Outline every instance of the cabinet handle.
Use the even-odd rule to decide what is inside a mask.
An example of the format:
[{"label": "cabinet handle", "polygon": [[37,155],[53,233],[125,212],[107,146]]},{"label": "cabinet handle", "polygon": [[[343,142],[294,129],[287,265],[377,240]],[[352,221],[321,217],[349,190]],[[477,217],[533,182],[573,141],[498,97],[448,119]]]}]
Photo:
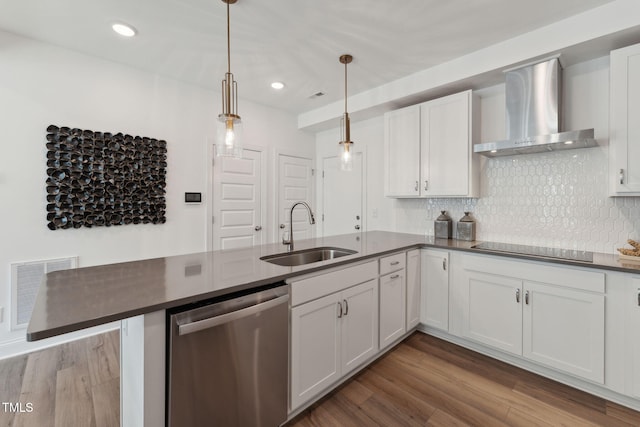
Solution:
[{"label": "cabinet handle", "polygon": [[415,184],[414,191],[417,191],[415,192],[419,191],[419,181],[416,181]]},{"label": "cabinet handle", "polygon": [[343,310],[341,302],[338,302],[337,304],[339,308],[339,311],[338,318],[341,318],[343,315]]},{"label": "cabinet handle", "polygon": [[259,225],[258,225],[254,227],[255,231],[259,231],[263,228]]},{"label": "cabinet handle", "polygon": [[400,277],[400,276],[399,274],[395,274],[395,275],[390,276],[390,279],[396,279]]},{"label": "cabinet handle", "polygon": [[425,184],[424,189],[426,192],[428,189],[428,180],[425,180]]},{"label": "cabinet handle", "polygon": [[343,300],[345,305],[345,309],[344,316],[348,315],[348,313],[349,309],[347,300],[345,300],[347,299]]},{"label": "cabinet handle", "polygon": [[620,169],[619,174],[619,182],[620,184],[624,184],[624,169]]},{"label": "cabinet handle", "polygon": [[401,262],[397,261],[392,262],[389,264],[392,266],[397,265]]},{"label": "cabinet handle", "polygon": [[529,291],[526,291],[525,294],[525,304],[529,305]]},{"label": "cabinet handle", "polygon": [[520,303],[520,289],[516,289],[516,302],[519,303]]},{"label": "cabinet handle", "polygon": [[443,258],[442,268],[446,271],[447,269],[447,259],[445,258]]},{"label": "cabinet handle", "polygon": [[361,226],[360,228],[360,225],[355,225],[355,227],[353,227],[357,230],[360,230]]},{"label": "cabinet handle", "polygon": [[285,228],[285,224],[280,224],[279,227],[280,229],[284,229]]}]

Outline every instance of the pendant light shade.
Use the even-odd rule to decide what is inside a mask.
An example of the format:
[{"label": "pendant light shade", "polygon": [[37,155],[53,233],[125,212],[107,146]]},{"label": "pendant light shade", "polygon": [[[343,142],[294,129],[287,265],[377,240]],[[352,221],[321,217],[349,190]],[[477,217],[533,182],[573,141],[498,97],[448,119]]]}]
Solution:
[{"label": "pendant light shade", "polygon": [[345,77],[344,81],[345,85],[345,111],[340,123],[341,139],[339,143],[339,155],[340,169],[344,171],[351,171],[353,163],[353,142],[350,138],[350,119],[347,110],[347,64],[351,63],[353,59],[352,55],[346,54],[340,56],[339,61],[344,65],[345,73]]},{"label": "pendant light shade", "polygon": [[222,112],[218,117],[216,148],[216,155],[242,158],[242,141],[241,128],[242,123],[241,118],[237,112],[237,84],[231,71],[230,62],[230,22],[229,5],[236,3],[237,0],[221,0],[226,3],[227,13],[227,59],[228,67],[221,85],[222,101]]}]

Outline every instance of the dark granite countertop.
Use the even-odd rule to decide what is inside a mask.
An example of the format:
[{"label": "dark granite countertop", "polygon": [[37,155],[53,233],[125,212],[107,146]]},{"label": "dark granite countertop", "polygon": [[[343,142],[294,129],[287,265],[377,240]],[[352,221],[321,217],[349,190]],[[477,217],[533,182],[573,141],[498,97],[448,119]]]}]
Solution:
[{"label": "dark granite countertop", "polygon": [[437,239],[411,234],[374,231],[369,232],[302,240],[296,243],[296,250],[324,246],[332,246],[356,250],[355,254],[331,260],[293,267],[280,266],[260,260],[262,256],[285,252],[283,244],[269,244],[242,249],[206,252],[59,271],[47,274],[39,290],[27,332],[27,340],[34,341],[159,310],[172,308],[235,292],[282,281],[288,278],[411,248],[430,247],[458,250],[502,256],[634,273],[640,273],[640,264],[619,262],[617,255],[595,253],[591,263],[500,253],[470,248],[478,242]]}]

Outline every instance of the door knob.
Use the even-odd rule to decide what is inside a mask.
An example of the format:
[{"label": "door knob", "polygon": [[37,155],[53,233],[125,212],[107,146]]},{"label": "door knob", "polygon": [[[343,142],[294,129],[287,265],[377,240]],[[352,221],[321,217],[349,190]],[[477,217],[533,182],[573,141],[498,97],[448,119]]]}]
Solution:
[{"label": "door knob", "polygon": [[255,231],[259,231],[263,228],[259,225],[258,225],[254,227]]},{"label": "door knob", "polygon": [[355,229],[358,230],[360,230],[360,225],[355,225]]}]

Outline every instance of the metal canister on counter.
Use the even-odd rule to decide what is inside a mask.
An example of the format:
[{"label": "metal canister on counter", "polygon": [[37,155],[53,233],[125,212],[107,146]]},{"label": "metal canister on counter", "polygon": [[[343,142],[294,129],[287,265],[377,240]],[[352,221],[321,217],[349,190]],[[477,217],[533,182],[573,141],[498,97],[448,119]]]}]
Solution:
[{"label": "metal canister on counter", "polygon": [[452,220],[446,213],[443,209],[440,216],[434,221],[434,235],[436,239],[452,239]]},{"label": "metal canister on counter", "polygon": [[457,239],[467,241],[474,241],[476,234],[476,223],[472,217],[470,216],[470,212],[464,212],[464,215],[457,224]]}]

